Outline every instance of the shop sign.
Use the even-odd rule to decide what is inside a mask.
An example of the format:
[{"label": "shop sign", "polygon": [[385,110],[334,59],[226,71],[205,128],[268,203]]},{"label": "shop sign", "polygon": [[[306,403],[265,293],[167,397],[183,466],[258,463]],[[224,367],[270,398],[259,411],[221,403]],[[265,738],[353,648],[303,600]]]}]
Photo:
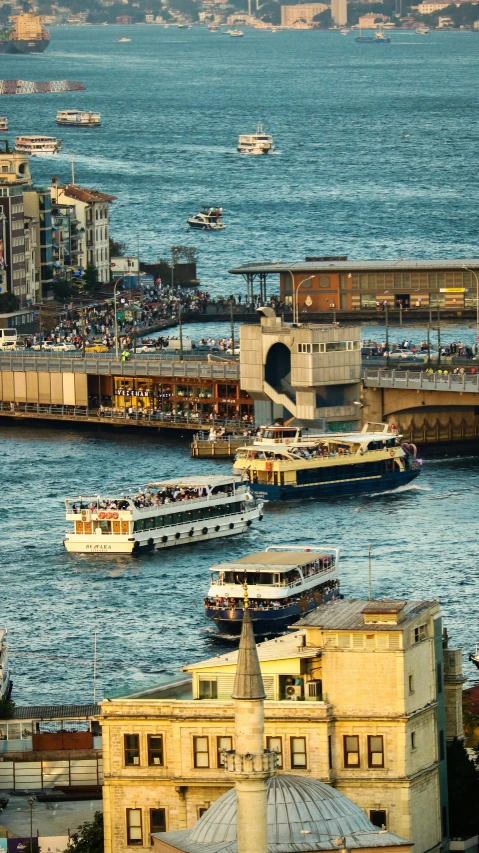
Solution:
[{"label": "shop sign", "polygon": [[441,288],[439,292],[442,293],[463,293],[465,292],[465,288]]}]

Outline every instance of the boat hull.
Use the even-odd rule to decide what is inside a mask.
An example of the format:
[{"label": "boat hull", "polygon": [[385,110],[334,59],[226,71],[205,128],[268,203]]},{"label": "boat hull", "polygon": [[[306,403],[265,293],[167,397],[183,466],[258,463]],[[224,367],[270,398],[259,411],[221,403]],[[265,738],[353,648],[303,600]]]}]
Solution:
[{"label": "boat hull", "polygon": [[[321,600],[300,601],[283,608],[254,608],[254,601],[250,601],[250,613],[254,632],[256,636],[277,635],[284,633],[288,628],[308,612],[315,609],[322,604],[339,597],[339,587],[321,596]],[[233,636],[240,636],[244,612],[243,609],[207,607],[205,611],[205,616],[214,623],[221,634]]]},{"label": "boat hull", "polygon": [[371,38],[367,37],[356,37],[355,40],[356,43],[367,44],[387,44],[391,42],[391,39],[388,37],[379,39],[372,37]]},{"label": "boat hull", "polygon": [[113,535],[96,536],[68,533],[64,541],[64,546],[69,553],[107,554],[140,554],[144,551],[162,550],[168,548],[237,535],[246,532],[254,520],[262,518],[262,506],[258,505],[234,518],[230,516],[227,521],[220,518],[213,519],[202,527],[193,527],[189,524],[180,525],[171,529],[165,528],[150,531],[141,537]]},{"label": "boat hull", "polygon": [[256,497],[277,501],[286,501],[302,499],[320,499],[394,490],[411,482],[420,474],[421,468],[403,471],[388,472],[383,475],[360,479],[356,479],[290,486],[280,486],[261,483],[251,483],[250,488]]},{"label": "boat hull", "polygon": [[25,40],[11,40],[12,50],[8,52],[24,54],[43,53],[48,47],[50,42],[49,39],[37,39]]}]

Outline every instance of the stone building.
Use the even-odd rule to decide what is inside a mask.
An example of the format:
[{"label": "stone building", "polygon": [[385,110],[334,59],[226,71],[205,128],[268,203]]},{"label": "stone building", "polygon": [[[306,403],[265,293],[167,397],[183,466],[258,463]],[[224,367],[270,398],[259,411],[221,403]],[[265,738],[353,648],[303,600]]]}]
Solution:
[{"label": "stone building", "polygon": [[[342,600],[323,605],[304,618],[292,634],[259,644],[257,648],[266,700],[264,704],[264,747],[277,754],[278,773],[326,783],[356,803],[372,823],[414,843],[415,853],[441,850],[448,842],[446,739],[462,734],[460,656],[455,650],[443,649],[442,622],[437,601],[360,601]],[[239,652],[233,651],[186,667],[193,680],[177,679],[147,693],[107,699],[102,704],[104,776],[105,853],[126,853],[133,847],[147,850],[151,833],[191,829],[206,810],[233,785],[223,768],[222,752],[235,749],[236,737],[232,696]]]},{"label": "stone building", "polygon": [[303,24],[311,24],[314,17],[329,8],[328,4],[320,3],[307,3],[291,6],[281,6],[281,27],[294,27]]},{"label": "stone building", "polygon": [[240,330],[241,352],[241,386],[255,401],[255,419],[258,425],[270,422],[278,417],[294,417],[325,430],[354,429],[359,425],[360,410],[359,405],[361,359],[360,327],[340,327],[335,324],[287,324],[271,308],[260,308],[261,325],[242,325]]},{"label": "stone building", "polygon": [[4,150],[0,152],[0,286],[3,292],[10,292],[18,298],[21,306],[25,305],[27,301],[27,284],[25,270],[25,245],[24,206],[23,189],[32,183],[29,167],[29,159],[27,155],[9,151],[7,143]]},{"label": "stone building", "polygon": [[72,245],[72,252],[75,256],[78,269],[83,269],[89,266],[95,266],[98,271],[98,280],[104,283],[110,281],[109,232],[109,206],[117,197],[93,189],[85,188],[74,185],[61,186],[54,180],[52,184],[52,202],[56,211],[63,206],[75,206],[75,231],[77,235],[81,234],[83,239],[74,241]]}]

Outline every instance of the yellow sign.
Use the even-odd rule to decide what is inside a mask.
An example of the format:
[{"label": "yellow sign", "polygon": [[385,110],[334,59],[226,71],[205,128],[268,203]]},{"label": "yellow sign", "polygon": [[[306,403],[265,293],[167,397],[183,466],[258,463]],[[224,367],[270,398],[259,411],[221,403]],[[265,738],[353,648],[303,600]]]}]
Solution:
[{"label": "yellow sign", "polygon": [[442,293],[464,293],[466,289],[464,288],[441,288],[440,291]]}]

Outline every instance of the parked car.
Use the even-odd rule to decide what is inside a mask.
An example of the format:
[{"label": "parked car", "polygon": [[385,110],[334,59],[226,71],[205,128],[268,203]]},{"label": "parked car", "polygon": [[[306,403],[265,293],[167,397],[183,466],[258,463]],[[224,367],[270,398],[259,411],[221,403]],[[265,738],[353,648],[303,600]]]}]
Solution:
[{"label": "parked car", "polygon": [[63,341],[54,345],[52,349],[56,352],[76,352],[77,350],[76,346],[71,343]]},{"label": "parked car", "polygon": [[95,344],[90,344],[85,347],[85,352],[92,353],[102,353],[110,351],[107,346],[103,344],[97,343],[93,343]]},{"label": "parked car", "polygon": [[56,344],[54,341],[43,341],[43,342],[35,344],[32,346],[32,350],[37,351],[43,350],[50,351],[54,351]]},{"label": "parked car", "polygon": [[137,352],[142,353],[156,353],[157,351],[156,347],[153,345],[142,345],[144,346],[137,347]]}]

